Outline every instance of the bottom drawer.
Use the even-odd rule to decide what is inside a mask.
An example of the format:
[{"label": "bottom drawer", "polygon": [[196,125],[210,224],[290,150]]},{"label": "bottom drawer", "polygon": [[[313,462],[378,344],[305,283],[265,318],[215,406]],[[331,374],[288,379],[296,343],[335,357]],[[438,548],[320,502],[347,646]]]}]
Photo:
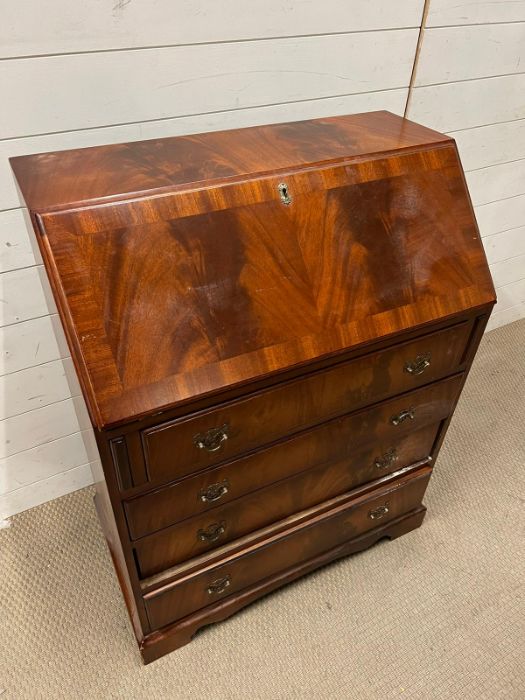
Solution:
[{"label": "bottom drawer", "polygon": [[144,599],[149,619],[153,629],[157,629],[273,575],[314,557],[338,545],[415,509],[420,505],[432,470],[428,467],[424,467],[389,484],[351,500],[341,503],[340,499],[335,499],[339,504],[320,514],[313,513],[308,520],[249,548],[242,554],[237,553],[157,589],[145,594]]}]

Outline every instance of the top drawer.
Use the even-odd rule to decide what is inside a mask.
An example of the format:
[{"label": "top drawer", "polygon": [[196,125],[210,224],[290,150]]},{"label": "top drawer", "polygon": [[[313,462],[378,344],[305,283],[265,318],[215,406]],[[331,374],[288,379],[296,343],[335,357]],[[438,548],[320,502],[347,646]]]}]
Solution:
[{"label": "top drawer", "polygon": [[142,435],[149,480],[153,482],[170,481],[212,465],[312,425],[435,380],[453,372],[460,366],[471,328],[471,322],[464,322],[447,329],[337,365],[328,369],[252,394],[246,398],[222,404],[216,408],[194,414],[190,417],[167,422],[143,431]]}]

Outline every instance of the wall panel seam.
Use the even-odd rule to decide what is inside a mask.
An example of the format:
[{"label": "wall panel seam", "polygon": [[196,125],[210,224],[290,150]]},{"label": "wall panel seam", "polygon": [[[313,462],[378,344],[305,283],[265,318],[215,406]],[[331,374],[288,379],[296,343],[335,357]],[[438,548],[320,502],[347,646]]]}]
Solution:
[{"label": "wall panel seam", "polygon": [[426,28],[430,30],[433,29],[461,28],[466,27],[491,26],[503,25],[510,24],[524,24],[525,20],[511,20],[509,21],[490,21],[474,23],[441,25],[430,25]]},{"label": "wall panel seam", "polygon": [[379,89],[369,90],[362,92],[354,92],[338,94],[326,95],[322,97],[306,98],[253,105],[194,113],[173,115],[165,117],[157,117],[150,119],[127,122],[122,122],[83,127],[76,129],[69,129],[54,131],[19,135],[0,139],[0,143],[10,141],[49,136],[53,136],[58,134],[73,133],[85,131],[91,131],[99,129],[135,125],[148,124],[154,122],[162,122],[175,119],[187,119],[196,117],[245,111],[302,103],[319,102],[329,99],[350,97],[359,95],[374,94],[385,92],[391,92],[399,90],[406,90],[409,85],[400,85],[391,87]]},{"label": "wall panel seam", "polygon": [[196,46],[211,46],[220,45],[296,39],[304,39],[321,37],[342,36],[357,34],[380,33],[414,29],[418,29],[418,25],[400,25],[400,26],[376,29],[366,29],[335,32],[328,32],[284,35],[222,40],[168,44],[122,47],[76,51],[8,56],[0,57],[0,62],[35,59],[85,55],[138,51],[158,50],[176,48],[184,48]]},{"label": "wall panel seam", "polygon": [[[494,204],[498,202],[509,201],[514,199],[519,198],[524,196],[525,192],[524,193],[520,193],[513,195],[509,197],[504,197],[488,202],[483,202],[482,204],[478,204],[473,207],[476,209]],[[518,227],[512,227],[515,228],[520,228]]]},{"label": "wall panel seam", "polygon": [[60,472],[56,472],[56,473],[52,475],[24,485],[5,493],[0,495],[0,499],[8,497],[21,491],[56,478],[57,476],[61,476],[65,475],[74,470],[82,469],[94,463],[92,462],[86,462],[82,464],[72,467]]},{"label": "wall panel seam", "polygon": [[[499,121],[489,122],[485,124],[477,125],[466,127],[453,129],[446,133],[450,135],[461,132],[468,131],[475,129],[480,129],[485,128],[491,126],[507,124],[514,123],[520,121],[525,121],[524,117],[520,117],[515,119]],[[415,88],[418,89],[424,88],[428,86],[420,86],[420,88]],[[485,80],[483,78],[478,80]],[[452,84],[450,83],[444,83],[447,84]]]},{"label": "wall panel seam", "polygon": [[413,89],[414,90],[424,89],[432,87],[439,87],[445,85],[451,85],[464,83],[469,82],[482,81],[505,78],[520,75],[524,75],[525,73],[524,71],[518,71],[501,74],[485,76],[473,78],[468,78],[456,80],[445,81],[414,86]]},{"label": "wall panel seam", "polygon": [[405,104],[404,117],[407,118],[409,108],[417,72],[418,63],[422,48],[426,20],[429,10],[430,4],[430,0],[425,0],[422,11],[421,22],[419,28],[419,32],[417,41],[408,89],[407,99]]},{"label": "wall panel seam", "polygon": [[490,237],[497,236],[508,231],[511,231],[518,230],[524,227],[521,225],[519,226],[515,226],[508,229],[504,229],[500,231],[489,234],[488,235],[483,237],[485,239],[492,238]]},{"label": "wall panel seam", "polygon": [[503,165],[514,163],[518,163],[525,160],[525,158],[516,158],[518,159],[513,159],[499,162],[495,163],[491,163],[487,165],[475,168],[469,169],[465,169],[465,172],[475,172],[481,170],[485,170],[490,168],[499,167]]}]

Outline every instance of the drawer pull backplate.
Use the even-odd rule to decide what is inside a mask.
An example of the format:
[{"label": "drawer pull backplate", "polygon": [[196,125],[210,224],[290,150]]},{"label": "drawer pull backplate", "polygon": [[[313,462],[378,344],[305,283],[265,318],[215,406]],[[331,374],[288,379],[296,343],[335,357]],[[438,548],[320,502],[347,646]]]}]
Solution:
[{"label": "drawer pull backplate", "polygon": [[431,354],[432,353],[428,352],[417,356],[413,361],[409,361],[405,363],[404,370],[408,373],[414,375],[420,375],[430,366]]},{"label": "drawer pull backplate", "polygon": [[216,595],[222,593],[230,586],[231,582],[231,576],[227,575],[223,577],[215,580],[207,587],[207,591],[209,595]]},{"label": "drawer pull backplate", "polygon": [[229,490],[230,485],[227,479],[225,479],[221,482],[218,482],[205,487],[199,491],[199,497],[201,501],[206,502],[213,502],[217,501],[227,494]]},{"label": "drawer pull backplate", "polygon": [[397,452],[395,448],[391,448],[382,455],[378,457],[374,460],[374,466],[379,469],[385,469],[393,464],[398,458]]},{"label": "drawer pull backplate", "polygon": [[407,409],[402,410],[399,414],[391,417],[390,421],[392,425],[396,426],[408,419],[413,420],[415,417],[415,409],[411,407]]},{"label": "drawer pull backplate", "polygon": [[374,519],[380,519],[384,517],[389,511],[388,502],[387,503],[369,511],[368,514],[369,518]]},{"label": "drawer pull backplate", "polygon": [[204,542],[213,542],[219,539],[221,535],[225,533],[226,529],[226,525],[225,521],[218,523],[214,523],[210,525],[205,529],[199,529],[197,532],[197,539]]},{"label": "drawer pull backplate", "polygon": [[219,428],[211,428],[204,433],[200,433],[194,436],[193,441],[196,446],[200,449],[203,449],[209,452],[215,452],[222,448],[224,442],[228,439],[229,425],[226,423]]}]

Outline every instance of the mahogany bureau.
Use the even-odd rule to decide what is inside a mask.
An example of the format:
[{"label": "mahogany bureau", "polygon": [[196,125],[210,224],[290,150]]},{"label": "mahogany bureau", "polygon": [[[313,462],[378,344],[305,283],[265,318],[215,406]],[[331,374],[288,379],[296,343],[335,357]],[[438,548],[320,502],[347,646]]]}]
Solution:
[{"label": "mahogany bureau", "polygon": [[188,642],[200,627],[228,616],[269,591],[325,563],[419,527],[426,512],[422,500],[435,460],[495,299],[495,295],[454,140],[386,112],[372,113],[13,158],[12,164],[30,214],[96,436],[101,467],[95,464],[96,504],[144,660],[148,662]]}]

